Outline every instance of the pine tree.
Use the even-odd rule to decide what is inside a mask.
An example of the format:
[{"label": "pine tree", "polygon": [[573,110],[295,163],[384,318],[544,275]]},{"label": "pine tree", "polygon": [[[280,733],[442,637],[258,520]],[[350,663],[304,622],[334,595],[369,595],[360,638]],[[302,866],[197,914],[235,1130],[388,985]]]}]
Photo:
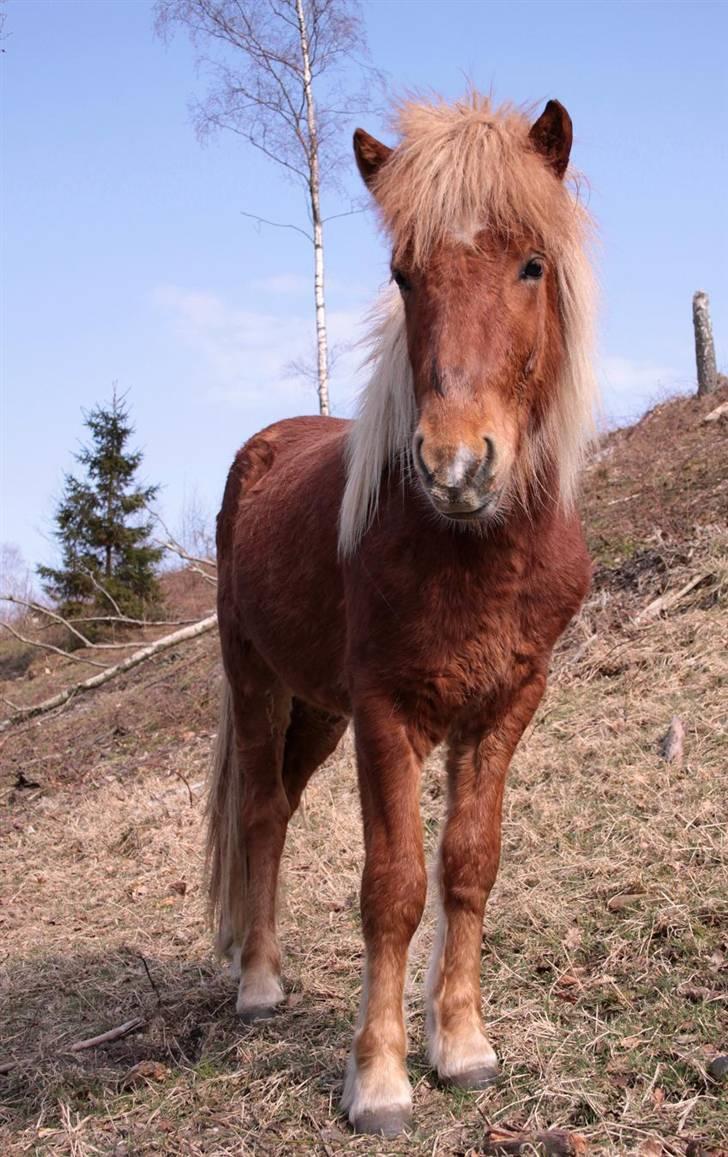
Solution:
[{"label": "pine tree", "polygon": [[80,480],[71,474],[66,475],[63,494],[55,517],[56,525],[55,536],[61,545],[62,561],[58,568],[38,566],[45,590],[66,617],[84,613],[113,614],[112,598],[124,614],[139,617],[161,601],[161,594],[155,572],[163,552],[149,541],[153,523],[145,514],[160,487],[139,485],[134,478],[143,458],[142,452],[128,449],[128,442],[134,431],[124,397],[119,397],[114,389],[111,404],[96,407],[84,416],[84,424],[91,434],[91,442],[74,457],[86,470],[86,477]]}]

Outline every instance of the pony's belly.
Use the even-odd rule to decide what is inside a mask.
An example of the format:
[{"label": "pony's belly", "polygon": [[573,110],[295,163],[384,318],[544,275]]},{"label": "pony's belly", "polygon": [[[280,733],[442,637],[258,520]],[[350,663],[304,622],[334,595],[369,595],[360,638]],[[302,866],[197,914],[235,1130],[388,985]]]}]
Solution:
[{"label": "pony's belly", "polygon": [[250,639],[263,659],[295,695],[326,711],[339,714],[349,714],[349,702],[344,672],[345,628],[343,601],[332,582],[325,587],[312,580],[303,564],[282,555],[276,560],[270,559],[264,574],[257,568],[246,574],[244,567],[239,579],[239,619],[245,636]]},{"label": "pony's belly", "polygon": [[310,455],[290,457],[281,449],[272,467],[252,492],[241,499],[235,536],[234,589],[237,621],[244,635],[251,640],[264,660],[296,696],[331,713],[349,714],[349,702],[344,671],[346,627],[342,578],[337,556],[338,493],[336,462],[330,448],[313,446]]}]

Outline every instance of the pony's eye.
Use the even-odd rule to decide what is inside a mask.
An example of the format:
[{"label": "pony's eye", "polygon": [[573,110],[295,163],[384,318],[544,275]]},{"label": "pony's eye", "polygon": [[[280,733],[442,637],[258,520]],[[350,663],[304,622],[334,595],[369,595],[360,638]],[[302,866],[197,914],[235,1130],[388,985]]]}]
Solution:
[{"label": "pony's eye", "polygon": [[532,258],[526,263],[521,272],[520,276],[522,280],[539,280],[543,275],[544,269],[543,262],[537,258]]},{"label": "pony's eye", "polygon": [[403,273],[399,269],[394,269],[392,272],[392,278],[402,293],[405,293],[412,289],[411,283]]}]

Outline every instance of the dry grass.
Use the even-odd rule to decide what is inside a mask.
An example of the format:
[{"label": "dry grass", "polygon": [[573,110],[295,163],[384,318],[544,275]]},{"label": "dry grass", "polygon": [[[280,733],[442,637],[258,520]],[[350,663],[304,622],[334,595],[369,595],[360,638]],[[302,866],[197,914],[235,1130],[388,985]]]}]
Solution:
[{"label": "dry grass", "polygon": [[[438,1089],[423,1057],[422,979],[433,922],[429,912],[413,946],[409,1004],[416,1131],[412,1137],[386,1143],[350,1135],[336,1105],[358,997],[361,953],[357,898],[361,841],[350,739],[312,782],[289,836],[281,920],[290,995],[286,1012],[264,1026],[243,1029],[234,1016],[233,988],[212,959],[199,882],[203,782],[214,721],[215,655],[209,639],[159,661],[56,717],[9,734],[2,747],[0,1062],[18,1062],[0,1078],[0,1150],[14,1153],[89,1154],[478,1154],[487,1124],[576,1129],[597,1153],[685,1154],[690,1138],[714,1148],[728,1145],[728,1127],[720,1087],[706,1074],[709,1060],[728,1045],[725,984],[728,931],[726,918],[725,535],[706,523],[681,540],[627,525],[615,502],[613,519],[599,522],[605,552],[631,535],[634,544],[599,571],[592,600],[561,646],[549,696],[515,760],[506,804],[504,858],[484,929],[483,981],[490,1032],[504,1063],[501,1087],[478,1096]],[[431,851],[443,805],[443,773],[436,757],[426,773],[422,810]],[[71,1054],[70,1044],[137,1016],[147,1022],[139,1032],[96,1049]],[[663,762],[657,746],[674,713],[686,723],[685,759],[680,767]],[[633,619],[657,595],[678,590],[695,574],[704,580],[658,618]],[[20,770],[34,787],[14,787]]]}]

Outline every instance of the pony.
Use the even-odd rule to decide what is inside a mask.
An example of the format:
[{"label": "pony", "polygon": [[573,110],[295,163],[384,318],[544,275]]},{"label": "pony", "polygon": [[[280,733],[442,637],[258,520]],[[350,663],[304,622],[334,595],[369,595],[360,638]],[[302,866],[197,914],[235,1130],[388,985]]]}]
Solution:
[{"label": "pony", "polygon": [[360,1011],[345,1079],[343,1106],[355,1131],[393,1136],[410,1124],[412,1104],[403,1003],[408,947],[422,916],[427,884],[419,799],[422,763],[437,744],[447,744],[448,799],[438,858],[439,922],[428,978],[426,1029],[430,1061],[441,1082],[481,1090],[497,1078],[498,1066],[481,1014],[480,953],[485,904],[498,870],[505,777],[514,751],[543,696],[551,650],[586,596],[592,571],[574,502],[580,463],[591,433],[595,389],[590,360],[592,284],[586,252],[590,222],[566,178],[572,139],[570,115],[551,99],[538,119],[473,93],[458,103],[406,101],[397,110],[398,143],[391,148],[359,128],[354,135],[354,155],[390,243],[393,284],[372,324],[371,377],[355,420],[308,416],[279,421],[246,441],[230,468],[217,525],[219,631],[225,680],[208,810],[209,891],[219,947],[239,977],[237,1011],[247,1023],[274,1014],[284,1001],[276,920],[277,884],[286,831],[308,781],[353,722],[365,848],[361,890],[361,919],[366,952]]}]

